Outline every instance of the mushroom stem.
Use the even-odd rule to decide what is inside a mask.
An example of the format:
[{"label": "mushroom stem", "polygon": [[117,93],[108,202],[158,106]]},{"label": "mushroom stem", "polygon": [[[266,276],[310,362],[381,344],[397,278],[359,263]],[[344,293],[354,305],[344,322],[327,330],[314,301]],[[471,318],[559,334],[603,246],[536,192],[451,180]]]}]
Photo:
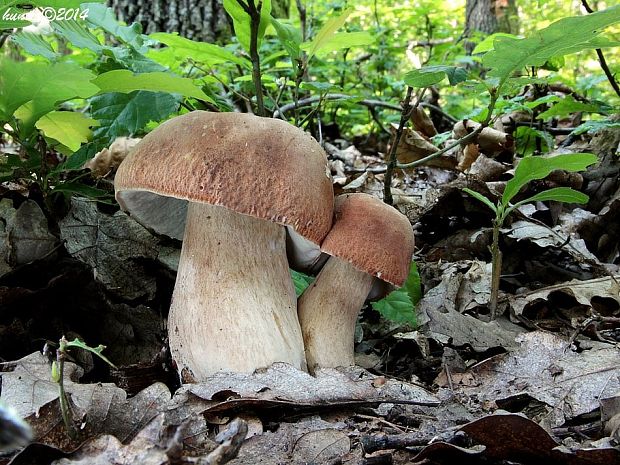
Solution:
[{"label": "mushroom stem", "polygon": [[356,268],[348,262],[331,256],[312,285],[310,285],[298,300],[298,315],[302,330],[308,368],[312,372],[321,367],[333,367],[354,365],[354,341],[355,325],[358,314],[373,285],[374,277]]},{"label": "mushroom stem", "polygon": [[285,228],[275,223],[236,213],[225,208],[189,202],[185,232],[176,282],[168,321],[171,352],[183,382],[202,381],[217,371],[252,372],[257,368],[266,367],[275,362],[286,362],[301,370],[306,368],[301,330],[296,315],[295,291],[290,277],[287,260]]}]

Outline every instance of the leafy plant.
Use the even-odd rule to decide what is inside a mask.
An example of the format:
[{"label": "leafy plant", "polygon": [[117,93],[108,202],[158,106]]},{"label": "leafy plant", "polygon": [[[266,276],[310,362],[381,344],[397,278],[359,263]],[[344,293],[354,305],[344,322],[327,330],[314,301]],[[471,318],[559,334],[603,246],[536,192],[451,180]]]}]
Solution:
[{"label": "leafy plant", "polygon": [[589,200],[587,195],[567,187],[552,188],[512,204],[511,202],[523,187],[531,181],[544,178],[555,170],[563,170],[571,172],[581,171],[598,161],[596,155],[585,153],[575,153],[573,154],[564,154],[546,158],[530,156],[521,160],[516,169],[513,178],[507,182],[502,196],[495,205],[490,199],[475,191],[465,188],[463,190],[486,205],[495,215],[493,222],[493,236],[491,249],[492,255],[492,273],[491,294],[489,306],[493,318],[497,317],[497,305],[501,272],[502,256],[499,246],[499,233],[507,217],[517,208],[524,204],[539,201],[555,201],[573,203],[585,203]]},{"label": "leafy plant", "polygon": [[[415,307],[422,295],[420,276],[415,262],[412,262],[407,280],[401,288],[392,291],[385,297],[380,300],[371,303],[372,307],[377,311],[385,318],[396,323],[403,324],[408,324],[415,327],[416,323],[415,311]],[[291,275],[296,291],[298,298],[303,292],[314,280],[314,278],[302,273],[291,270]]]},{"label": "leafy plant", "polygon": [[417,323],[415,312],[415,307],[421,298],[422,294],[420,276],[415,262],[412,262],[407,280],[402,287],[393,291],[381,300],[371,303],[372,307],[388,320],[401,324],[408,324],[414,328]]},{"label": "leafy plant", "polygon": [[62,418],[68,435],[74,439],[77,437],[77,431],[74,424],[71,410],[66,392],[64,388],[64,365],[68,355],[68,351],[72,348],[78,348],[90,352],[98,357],[113,368],[117,367],[101,353],[106,347],[102,345],[95,347],[91,347],[80,340],[76,338],[72,341],[67,341],[64,336],[60,339],[56,354],[56,360],[53,361],[51,367],[51,377],[54,382],[58,384],[59,390],[59,399]]}]

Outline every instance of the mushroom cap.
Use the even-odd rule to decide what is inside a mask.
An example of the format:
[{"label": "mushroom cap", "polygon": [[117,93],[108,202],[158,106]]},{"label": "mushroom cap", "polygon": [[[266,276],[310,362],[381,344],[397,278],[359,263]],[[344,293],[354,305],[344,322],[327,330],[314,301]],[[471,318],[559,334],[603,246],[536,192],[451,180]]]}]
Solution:
[{"label": "mushroom cap", "polygon": [[142,139],[119,167],[115,180],[116,199],[123,210],[130,212],[136,220],[158,233],[182,240],[188,201],[201,202],[224,207],[237,212],[288,226],[301,236],[314,244],[319,244],[331,227],[333,207],[333,190],[326,156],[320,145],[304,131],[281,120],[263,118],[248,114],[195,111],[167,120]]},{"label": "mushroom cap", "polygon": [[395,286],[402,286],[408,277],[414,247],[414,236],[412,227],[407,217],[394,208],[371,195],[359,193],[341,195],[335,198],[334,223],[331,230],[321,245],[322,252],[349,262],[356,268]]}]

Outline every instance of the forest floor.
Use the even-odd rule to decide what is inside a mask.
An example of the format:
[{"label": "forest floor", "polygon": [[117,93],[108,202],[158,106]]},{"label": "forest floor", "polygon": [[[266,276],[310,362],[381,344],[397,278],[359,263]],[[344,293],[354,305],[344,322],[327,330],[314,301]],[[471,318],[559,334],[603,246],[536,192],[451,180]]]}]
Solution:
[{"label": "forest floor", "polygon": [[[408,216],[416,232],[416,258],[424,293],[416,308],[418,327],[403,327],[379,318],[369,305],[362,312],[356,337],[356,367],[322,370],[313,377],[280,363],[251,375],[218,374],[205,383],[179,386],[167,352],[165,323],[180,250],[180,243],[153,235],[114,206],[74,196],[68,206],[56,205],[52,215],[41,193],[8,182],[2,188],[0,204],[0,314],[1,400],[31,425],[35,442],[0,456],[1,465],[78,464],[279,464],[534,463],[601,464],[620,463],[620,283],[620,168],[618,127],[591,134],[555,138],[561,152],[593,152],[600,161],[581,174],[558,172],[528,185],[524,197],[549,187],[570,186],[591,196],[587,205],[538,202],[522,206],[503,227],[500,244],[503,256],[498,318],[489,316],[491,213],[485,206],[462,191],[464,187],[493,196],[502,189],[514,168],[514,149],[479,154],[464,167],[457,151],[416,170],[397,170],[392,186],[396,207]],[[336,192],[365,192],[382,198],[385,147],[370,138],[349,141],[335,138],[326,142]],[[88,351],[72,350],[64,366],[64,383],[75,430],[68,435],[62,418],[58,383],[53,380],[50,358],[61,336],[107,346],[103,354],[116,364],[114,370]],[[398,151],[401,159],[416,151],[414,137],[406,131]]]}]

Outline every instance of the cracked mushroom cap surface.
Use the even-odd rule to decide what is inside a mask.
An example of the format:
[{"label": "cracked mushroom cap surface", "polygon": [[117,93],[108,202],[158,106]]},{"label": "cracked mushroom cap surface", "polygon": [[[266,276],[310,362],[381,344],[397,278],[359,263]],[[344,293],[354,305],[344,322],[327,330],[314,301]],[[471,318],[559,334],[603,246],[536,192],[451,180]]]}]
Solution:
[{"label": "cracked mushroom cap surface", "polygon": [[138,222],[160,234],[182,240],[188,201],[206,203],[227,208],[236,212],[286,225],[311,243],[319,244],[331,228],[333,209],[333,190],[326,155],[314,138],[300,129],[281,120],[239,113],[217,113],[202,111],[194,111],[166,121],[142,139],[119,167],[115,180],[116,199],[123,210],[129,212]]},{"label": "cracked mushroom cap surface", "polygon": [[360,193],[356,194],[346,194],[336,197],[334,212],[334,224],[321,246],[322,252],[351,263],[354,267],[390,284],[400,287],[404,284],[409,273],[411,261],[414,250],[414,238],[413,229],[407,217],[394,208],[386,204],[377,198],[367,194]]}]

